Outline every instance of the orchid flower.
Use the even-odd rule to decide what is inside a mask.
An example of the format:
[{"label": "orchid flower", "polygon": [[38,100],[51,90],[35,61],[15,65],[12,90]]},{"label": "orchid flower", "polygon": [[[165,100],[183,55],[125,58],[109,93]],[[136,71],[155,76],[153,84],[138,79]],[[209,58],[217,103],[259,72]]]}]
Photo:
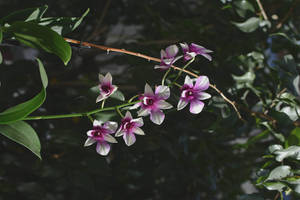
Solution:
[{"label": "orchid flower", "polygon": [[207,49],[199,45],[192,43],[189,45],[186,43],[180,43],[181,48],[182,47],[184,55],[184,60],[186,61],[190,60],[196,56],[197,55],[201,55],[208,59],[210,62],[212,59],[212,58],[208,53],[214,52],[212,51]]},{"label": "orchid flower", "polygon": [[94,119],[93,124],[93,129],[88,131],[87,134],[88,138],[85,142],[84,147],[89,146],[95,143],[97,143],[96,149],[97,153],[104,156],[108,154],[110,150],[110,144],[108,143],[117,143],[116,139],[110,134],[114,134],[117,129],[118,125],[116,122],[108,121],[104,123],[100,121]]},{"label": "orchid flower", "polygon": [[175,45],[171,45],[167,47],[166,50],[161,50],[161,54],[160,52],[161,57],[161,61],[160,65],[155,65],[154,69],[159,69],[166,70],[170,68],[178,59],[182,57],[183,56],[175,57],[179,50],[177,46]]},{"label": "orchid flower", "polygon": [[[211,95],[203,91],[208,89],[209,85],[209,80],[207,76],[200,76],[195,80],[191,79],[188,75],[185,77],[185,81],[184,84],[181,89],[181,96],[177,106],[177,110],[180,110],[187,106],[188,103],[190,103],[190,112],[194,114],[197,114],[201,112],[205,104],[201,101],[207,99],[208,99],[212,96]],[[193,85],[194,80],[195,81],[195,85]]]},{"label": "orchid flower", "polygon": [[99,87],[100,93],[96,100],[96,104],[97,103],[107,98],[111,95],[117,90],[117,86],[113,85],[112,84],[112,77],[110,73],[109,72],[104,76],[100,74],[99,75],[99,80],[100,82]]},{"label": "orchid flower", "polygon": [[128,111],[127,110],[125,117],[121,120],[121,124],[120,127],[116,133],[115,136],[118,137],[123,135],[123,138],[127,146],[130,146],[135,143],[136,139],[135,134],[140,135],[145,135],[144,131],[140,128],[140,127],[144,125],[143,120],[141,117],[136,119],[133,119],[131,113]]},{"label": "orchid flower", "polygon": [[156,87],[155,91],[154,93],[152,89],[146,82],[144,94],[138,98],[142,101],[138,103],[131,107],[131,109],[135,109],[139,107],[141,107],[141,108],[138,112],[138,116],[145,116],[150,115],[150,120],[154,123],[160,125],[164,120],[165,116],[161,109],[169,109],[173,107],[172,105],[165,101],[165,100],[169,98],[170,94],[170,90],[169,87],[160,85]]}]

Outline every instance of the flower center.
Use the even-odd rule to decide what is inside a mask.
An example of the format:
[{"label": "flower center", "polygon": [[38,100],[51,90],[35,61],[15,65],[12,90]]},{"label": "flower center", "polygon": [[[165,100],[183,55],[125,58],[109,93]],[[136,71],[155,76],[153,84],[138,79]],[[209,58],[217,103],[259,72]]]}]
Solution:
[{"label": "flower center", "polygon": [[134,127],[134,124],[131,122],[127,122],[124,124],[124,128],[128,130],[129,130]]},{"label": "flower center", "polygon": [[144,105],[149,106],[153,105],[154,103],[154,99],[148,97],[144,97],[143,102]]},{"label": "flower center", "polygon": [[193,92],[192,91],[189,91],[185,94],[189,97],[190,96],[193,96]]},{"label": "flower center", "polygon": [[110,91],[110,86],[108,85],[102,85],[101,88],[102,91],[106,93],[109,93]]}]

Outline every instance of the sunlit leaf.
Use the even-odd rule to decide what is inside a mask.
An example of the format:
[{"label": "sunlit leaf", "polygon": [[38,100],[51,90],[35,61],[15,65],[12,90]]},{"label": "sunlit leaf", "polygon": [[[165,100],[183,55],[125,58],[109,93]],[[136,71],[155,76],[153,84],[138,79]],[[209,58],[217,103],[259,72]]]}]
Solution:
[{"label": "sunlit leaf", "polygon": [[248,11],[255,12],[255,8],[253,6],[249,1],[245,0],[237,0],[239,1],[234,1],[233,3],[236,8],[236,12],[237,12],[239,16],[244,17],[245,17]]},{"label": "sunlit leaf", "polygon": [[69,44],[57,33],[48,27],[42,26],[32,22],[17,22],[13,24],[6,30],[13,34],[17,40],[28,46],[35,48],[41,48],[47,52],[55,54],[61,58],[65,65],[68,63],[71,57],[71,48]]},{"label": "sunlit leaf", "polygon": [[125,97],[123,93],[120,91],[118,90],[114,92],[110,97],[121,101],[125,101]]},{"label": "sunlit leaf", "polygon": [[268,190],[276,190],[281,192],[281,190],[282,192],[284,188],[287,187],[286,185],[280,182],[267,182],[263,184]]},{"label": "sunlit leaf", "polygon": [[288,176],[292,176],[293,175],[291,171],[291,167],[287,165],[282,165],[284,166],[279,166],[272,170],[269,175],[267,179],[266,180],[266,181],[273,180],[279,180]]},{"label": "sunlit leaf", "polygon": [[0,133],[10,139],[22,145],[27,148],[31,151],[37,156],[41,159],[41,157],[40,153],[41,147],[39,139],[36,133],[32,127],[28,124],[26,122],[20,121],[16,121],[18,122],[9,123],[11,124],[0,125]]},{"label": "sunlit leaf", "polygon": [[244,22],[240,23],[236,22],[232,22],[234,25],[242,31],[247,33],[255,31],[259,26],[260,20],[258,17],[252,17],[250,18]]},{"label": "sunlit leaf", "polygon": [[285,158],[289,158],[289,157],[293,158],[297,160],[300,160],[300,146],[291,146],[287,148],[288,149],[277,150],[273,152],[276,156],[276,161],[280,162],[284,160]]}]

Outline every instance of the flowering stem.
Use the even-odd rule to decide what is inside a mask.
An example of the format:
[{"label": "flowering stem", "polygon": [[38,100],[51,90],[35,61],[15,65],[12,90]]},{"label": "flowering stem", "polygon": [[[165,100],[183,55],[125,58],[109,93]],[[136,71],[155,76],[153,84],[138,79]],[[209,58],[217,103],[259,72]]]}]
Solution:
[{"label": "flowering stem", "polygon": [[[173,81],[173,82],[168,85],[171,86],[175,83],[176,83],[176,82],[182,73],[184,71],[179,71],[176,77]],[[194,57],[181,69],[184,70],[195,60],[195,57]]]},{"label": "flowering stem", "polygon": [[94,121],[92,117],[89,115],[86,116],[90,119],[91,123],[92,122]]},{"label": "flowering stem", "polygon": [[164,85],[165,80],[167,77],[167,76],[171,70],[171,68],[169,68],[165,73],[162,79],[162,85]]},{"label": "flowering stem", "polygon": [[183,87],[181,85],[175,82],[171,83],[173,84],[180,88]]},{"label": "flowering stem", "polygon": [[101,109],[103,109],[105,104],[105,98],[102,102],[101,107]]},{"label": "flowering stem", "polygon": [[139,96],[140,95],[136,95],[132,97],[128,100],[128,103],[132,102],[133,100]]},{"label": "flowering stem", "polygon": [[120,116],[122,118],[124,118],[124,116],[121,112],[118,106],[115,107],[115,108],[117,112]]},{"label": "flowering stem", "polygon": [[[102,45],[98,45],[91,43],[85,42],[67,38],[64,38],[67,42],[84,46],[97,48],[109,52],[109,51],[122,53],[138,57],[143,58],[149,61],[152,60],[152,61],[161,62],[161,60],[157,58],[149,56],[143,54],[125,50],[126,49],[120,49],[107,47]],[[215,85],[210,84],[210,87],[214,89],[225,101],[232,105],[238,116],[242,121],[244,121],[239,112],[234,101],[229,100]],[[198,76],[198,75],[185,69],[182,69],[173,65],[171,67],[176,70],[184,72],[191,75],[192,76],[197,78]]]},{"label": "flowering stem", "polygon": [[[78,117],[84,117],[88,116],[101,112],[108,111],[112,111],[116,109],[116,106],[111,106],[113,107],[109,107],[98,109],[92,110],[88,112],[78,113],[65,114],[57,115],[53,115],[35,116],[28,116],[22,119],[23,120],[36,120],[53,119],[69,118]],[[118,108],[118,109],[135,104],[141,101],[136,101],[132,102],[123,104],[117,106]]]}]

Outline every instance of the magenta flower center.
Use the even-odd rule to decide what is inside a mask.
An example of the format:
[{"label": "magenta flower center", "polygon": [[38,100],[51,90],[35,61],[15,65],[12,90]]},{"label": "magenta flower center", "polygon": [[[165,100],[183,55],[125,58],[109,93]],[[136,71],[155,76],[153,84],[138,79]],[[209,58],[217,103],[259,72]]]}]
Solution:
[{"label": "magenta flower center", "polygon": [[143,100],[143,104],[147,106],[152,106],[154,103],[155,102],[153,98],[148,97],[144,97]]},{"label": "magenta flower center", "polygon": [[133,128],[134,127],[134,123],[130,122],[125,122],[124,127],[125,129],[129,130]]},{"label": "magenta flower center", "polygon": [[102,91],[106,93],[109,93],[111,88],[110,87],[109,85],[102,85],[101,88]]}]

